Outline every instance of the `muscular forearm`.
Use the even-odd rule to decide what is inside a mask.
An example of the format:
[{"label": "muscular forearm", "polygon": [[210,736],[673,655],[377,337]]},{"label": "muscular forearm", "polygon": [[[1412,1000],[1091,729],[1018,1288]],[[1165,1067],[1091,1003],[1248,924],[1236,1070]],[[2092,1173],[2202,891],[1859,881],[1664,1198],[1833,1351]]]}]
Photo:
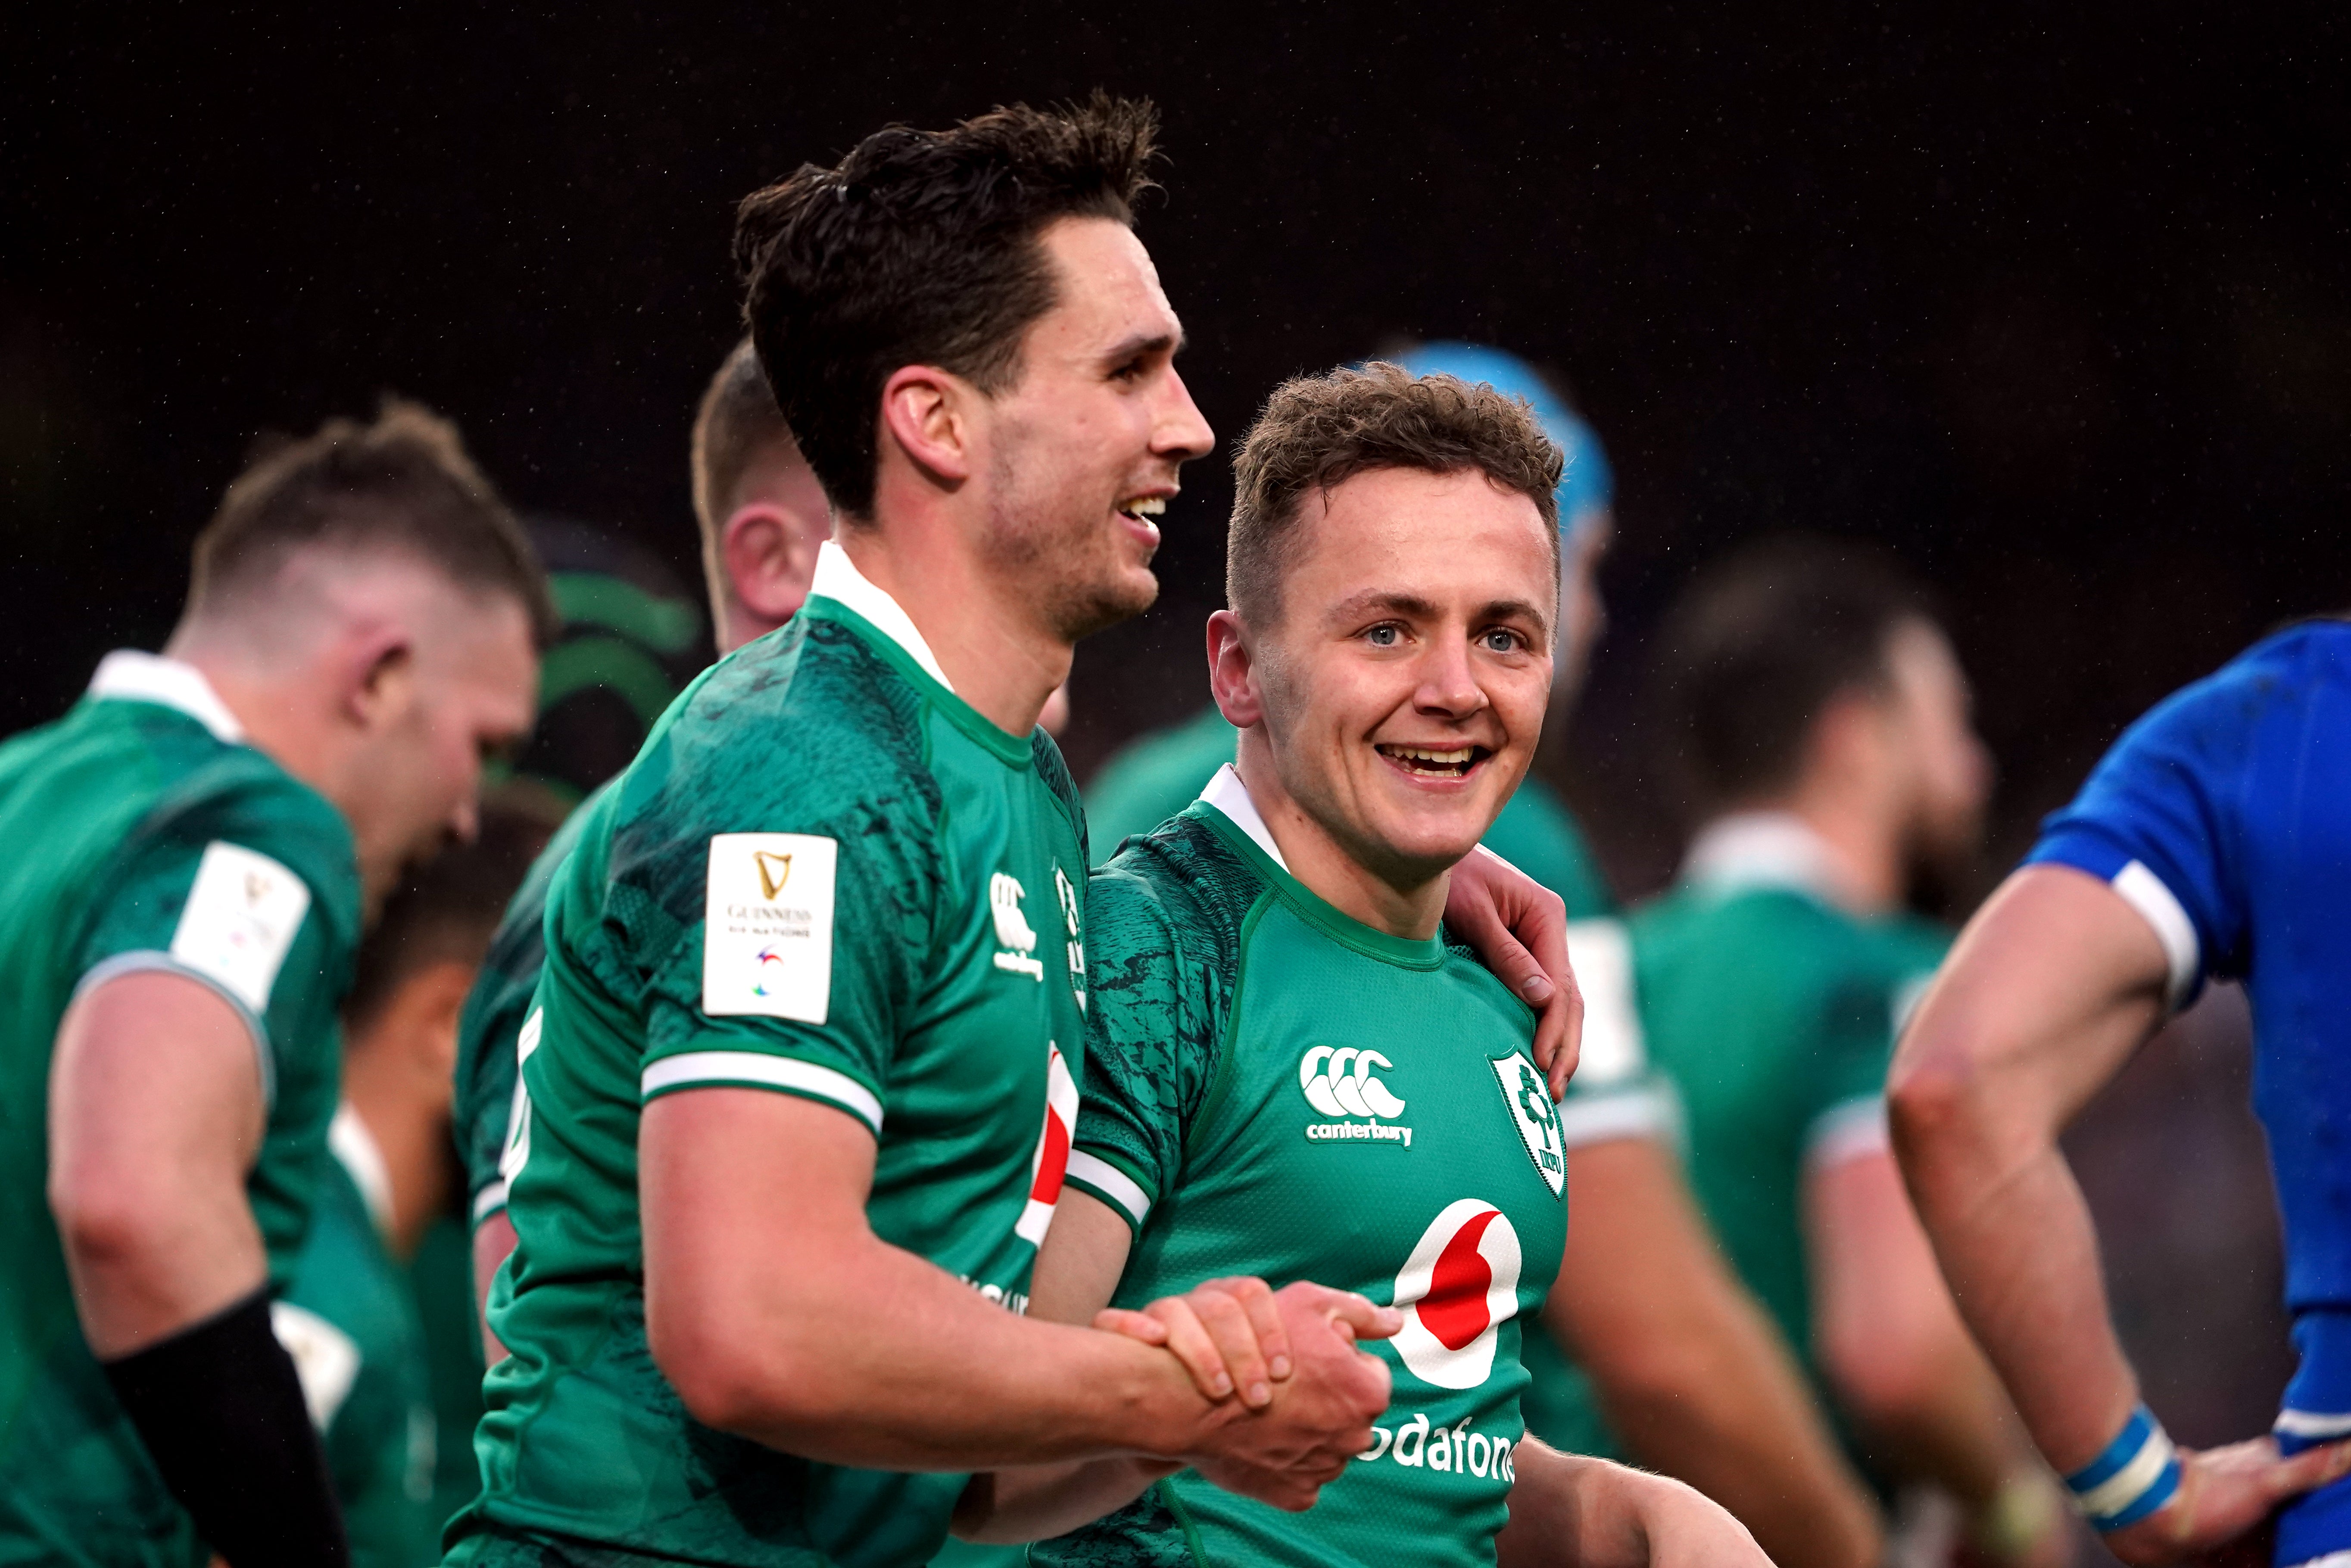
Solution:
[{"label": "muscular forearm", "polygon": [[1155,1481],[1179,1468],[1173,1462],[1120,1458],[1010,1469],[976,1477],[956,1509],[953,1529],[959,1538],[981,1542],[1011,1543],[1049,1539],[1070,1532],[1125,1507]]},{"label": "muscular forearm", "polygon": [[2082,1195],[2053,1140],[2027,1150],[2019,1158],[2001,1158],[1997,1141],[1970,1120],[1909,1126],[1903,1142],[1915,1197],[1967,1324],[2000,1374],[2036,1445],[2062,1474],[2096,1455],[2120,1428],[2137,1398],[2137,1383],[2111,1325],[2091,1218]]},{"label": "muscular forearm", "polygon": [[700,1419],[776,1448],[832,1463],[908,1470],[958,1470],[1134,1453],[1172,1458],[1191,1452],[1235,1412],[1201,1397],[1173,1355],[1122,1335],[1029,1320],[1004,1310],[931,1264],[868,1235],[831,1249],[809,1248],[795,1270],[800,1287],[733,1298],[760,1304],[728,1319],[674,1312],[649,1279],[648,1313],[656,1356]]}]

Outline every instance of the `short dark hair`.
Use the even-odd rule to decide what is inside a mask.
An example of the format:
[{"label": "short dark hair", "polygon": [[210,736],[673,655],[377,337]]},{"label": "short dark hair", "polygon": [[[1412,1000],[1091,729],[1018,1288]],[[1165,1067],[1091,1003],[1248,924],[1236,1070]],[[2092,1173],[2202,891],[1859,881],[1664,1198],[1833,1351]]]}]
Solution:
[{"label": "short dark hair", "polygon": [[549,791],[525,783],[512,783],[488,794],[482,803],[479,832],[473,843],[453,846],[411,873],[385,904],[358,956],[354,982],[342,1005],[342,1017],[353,1031],[364,1031],[410,978],[432,964],[449,961],[478,965],[515,891],[563,819],[562,805]]},{"label": "short dark hair", "polygon": [[411,555],[467,591],[507,596],[528,610],[538,646],[549,645],[559,624],[542,570],[518,522],[470,458],[454,425],[414,402],[387,398],[371,423],[332,418],[308,438],[270,441],[228,488],[222,504],[194,541],[188,606],[192,614],[209,610],[272,579],[296,552],[313,545],[378,548]]},{"label": "short dark hair", "polygon": [[701,533],[705,565],[715,597],[721,585],[720,530],[725,526],[745,476],[764,452],[794,447],[794,433],[780,411],[748,335],[732,350],[712,378],[698,406],[691,443],[692,497]]},{"label": "short dark hair", "polygon": [[1098,91],[1086,103],[1050,110],[1003,106],[941,132],[893,125],[864,139],[833,169],[808,164],[740,203],[734,254],[747,287],[745,318],[779,407],[831,502],[844,516],[865,517],[872,505],[880,392],[890,376],[906,364],[935,364],[992,394],[1019,381],[1023,332],[1055,304],[1054,279],[1039,241],[1042,229],[1061,217],[1101,217],[1129,224],[1155,152],[1156,112],[1146,100],[1116,99]]},{"label": "short dark hair", "polygon": [[1681,770],[1702,811],[1713,811],[1793,784],[1802,767],[1807,735],[1814,721],[1843,695],[1886,689],[1893,634],[1907,622],[1932,619],[1932,608],[1922,588],[1883,551],[1864,542],[1783,535],[1744,547],[1704,571],[1671,610],[1661,628],[1657,662],[1658,707],[1670,717]]},{"label": "short dark hair", "polygon": [[1357,473],[1375,469],[1408,469],[1443,474],[1473,470],[1535,504],[1558,563],[1556,491],[1563,458],[1524,401],[1445,374],[1416,378],[1393,363],[1374,361],[1363,367],[1294,378],[1278,387],[1236,451],[1234,505],[1228,539],[1227,589],[1230,607],[1252,624],[1271,625],[1280,618],[1280,582],[1295,553],[1295,525],[1308,493],[1330,490]]}]

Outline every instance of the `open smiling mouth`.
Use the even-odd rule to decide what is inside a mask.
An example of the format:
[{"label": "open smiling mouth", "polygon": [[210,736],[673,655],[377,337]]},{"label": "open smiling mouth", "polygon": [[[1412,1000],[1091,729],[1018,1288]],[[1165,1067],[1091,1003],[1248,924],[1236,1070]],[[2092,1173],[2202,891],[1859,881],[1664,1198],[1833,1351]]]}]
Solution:
[{"label": "open smiling mouth", "polygon": [[1492,753],[1489,749],[1474,744],[1447,748],[1380,743],[1374,749],[1383,756],[1414,776],[1438,779],[1462,779],[1467,777]]},{"label": "open smiling mouth", "polygon": [[1167,508],[1165,497],[1144,496],[1126,499],[1116,504],[1114,510],[1137,522],[1150,522],[1163,515]]}]

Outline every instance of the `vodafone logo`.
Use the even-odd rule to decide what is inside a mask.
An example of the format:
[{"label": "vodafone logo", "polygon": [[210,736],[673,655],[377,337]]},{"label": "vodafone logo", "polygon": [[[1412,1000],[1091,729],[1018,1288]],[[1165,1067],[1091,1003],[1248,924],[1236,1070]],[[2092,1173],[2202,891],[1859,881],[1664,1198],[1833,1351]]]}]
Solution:
[{"label": "vodafone logo", "polygon": [[1425,1231],[1396,1278],[1393,1304],[1402,1312],[1405,1325],[1391,1342],[1413,1375],[1436,1386],[1464,1390],[1482,1384],[1491,1370],[1499,1324],[1517,1314],[1521,1248],[1509,1219],[1493,1204],[1468,1198],[1447,1205]]},{"label": "vodafone logo", "polygon": [[1063,1186],[1080,1099],[1074,1080],[1058,1046],[1049,1043],[1048,1102],[1040,1142],[1032,1161],[1031,1188],[1015,1233],[1033,1245],[1042,1245]]}]

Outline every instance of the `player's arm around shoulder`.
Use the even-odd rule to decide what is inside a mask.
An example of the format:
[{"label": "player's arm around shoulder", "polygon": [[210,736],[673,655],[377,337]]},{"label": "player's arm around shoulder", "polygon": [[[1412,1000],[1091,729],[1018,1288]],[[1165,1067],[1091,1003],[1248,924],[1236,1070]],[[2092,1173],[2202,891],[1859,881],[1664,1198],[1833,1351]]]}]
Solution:
[{"label": "player's arm around shoulder", "polygon": [[1509,1495],[1509,1521],[1496,1541],[1498,1568],[1769,1568],[1771,1561],[1742,1525],[1721,1507],[1679,1481],[1586,1456],[1564,1454],[1528,1437],[1515,1451],[1516,1480]]}]

